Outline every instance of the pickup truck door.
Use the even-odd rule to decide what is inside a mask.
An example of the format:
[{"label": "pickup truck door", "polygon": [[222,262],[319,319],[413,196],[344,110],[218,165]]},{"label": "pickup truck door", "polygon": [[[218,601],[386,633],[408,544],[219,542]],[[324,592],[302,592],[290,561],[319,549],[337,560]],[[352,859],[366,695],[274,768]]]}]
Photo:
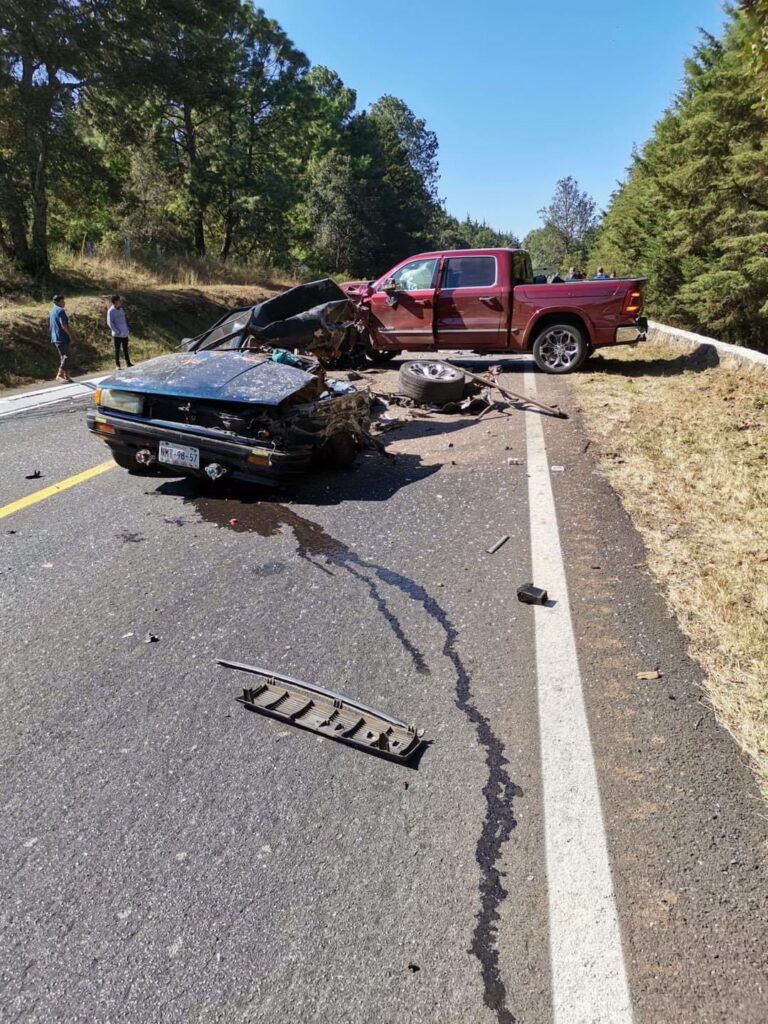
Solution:
[{"label": "pickup truck door", "polygon": [[[379,281],[377,290],[365,301],[370,311],[369,328],[377,349],[392,350],[434,348],[434,316],[435,286],[439,263],[439,258],[413,259]],[[381,286],[386,282],[389,289],[385,292]]]},{"label": "pickup truck door", "polygon": [[437,298],[437,343],[440,348],[470,349],[477,350],[487,349],[498,350],[506,346],[503,298],[504,289],[500,277],[499,259],[493,255],[444,257]]}]

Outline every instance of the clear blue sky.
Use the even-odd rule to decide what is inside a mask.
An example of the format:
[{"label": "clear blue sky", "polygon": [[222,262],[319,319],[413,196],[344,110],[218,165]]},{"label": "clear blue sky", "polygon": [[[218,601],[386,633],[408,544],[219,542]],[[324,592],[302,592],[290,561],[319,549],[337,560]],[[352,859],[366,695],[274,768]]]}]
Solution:
[{"label": "clear blue sky", "polygon": [[604,207],[629,162],[633,143],[641,144],[680,86],[684,60],[698,37],[698,26],[719,35],[724,19],[720,0],[475,0],[354,2],[350,0],[256,0],[314,63],[332,67],[357,94],[360,109],[387,92],[400,97],[437,133],[440,142],[441,192],[449,211],[460,218],[467,213],[502,230],[513,230],[521,237],[538,223],[537,211],[548,202],[557,179],[571,174]]}]

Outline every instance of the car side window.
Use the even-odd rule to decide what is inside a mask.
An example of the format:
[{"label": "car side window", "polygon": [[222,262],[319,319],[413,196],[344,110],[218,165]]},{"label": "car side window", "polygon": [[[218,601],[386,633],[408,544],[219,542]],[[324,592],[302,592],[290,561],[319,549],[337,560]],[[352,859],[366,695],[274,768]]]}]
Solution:
[{"label": "car side window", "polygon": [[455,257],[446,259],[442,288],[447,289],[473,287],[486,287],[494,285],[497,277],[496,268],[496,258],[492,256],[473,256],[469,257]]},{"label": "car side window", "polygon": [[401,290],[406,292],[432,288],[438,262],[437,258],[412,261],[405,265],[391,275],[392,279]]}]

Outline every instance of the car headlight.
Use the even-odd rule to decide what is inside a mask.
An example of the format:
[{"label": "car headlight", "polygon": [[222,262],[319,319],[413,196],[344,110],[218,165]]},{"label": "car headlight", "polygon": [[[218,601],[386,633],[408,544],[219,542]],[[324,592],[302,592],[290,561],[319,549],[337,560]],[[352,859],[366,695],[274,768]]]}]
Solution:
[{"label": "car headlight", "polygon": [[136,415],[140,415],[142,407],[142,396],[134,393],[110,388],[102,388],[97,391],[96,402],[102,407]]}]

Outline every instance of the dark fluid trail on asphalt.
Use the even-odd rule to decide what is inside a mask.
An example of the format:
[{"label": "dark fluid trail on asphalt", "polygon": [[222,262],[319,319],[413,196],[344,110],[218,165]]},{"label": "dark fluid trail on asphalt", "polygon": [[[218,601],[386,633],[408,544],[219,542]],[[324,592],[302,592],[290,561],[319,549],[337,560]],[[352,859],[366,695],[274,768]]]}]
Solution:
[{"label": "dark fluid trail on asphalt", "polygon": [[517,824],[512,800],[522,792],[509,776],[504,745],[494,732],[490,719],[479,710],[473,701],[470,676],[456,648],[459,634],[443,608],[422,586],[406,576],[357,555],[344,544],[331,536],[318,524],[300,516],[286,505],[265,501],[223,501],[219,498],[196,494],[188,497],[204,520],[241,532],[254,532],[266,537],[275,536],[285,525],[292,530],[298,545],[298,555],[328,575],[334,575],[327,565],[338,567],[363,583],[395,636],[411,658],[418,673],[429,674],[425,657],[408,638],[399,620],[389,606],[376,580],[399,591],[422,608],[444,633],[443,655],[452,663],[456,679],[454,703],[471,723],[484,750],[488,776],[483,789],[486,811],[481,833],[476,844],[475,857],[481,871],[480,906],[469,952],[480,962],[484,991],[484,1003],[495,1015],[499,1024],[515,1024],[516,1019],[508,1008],[506,987],[501,977],[497,939],[500,906],[508,894],[497,866],[503,848]]}]

